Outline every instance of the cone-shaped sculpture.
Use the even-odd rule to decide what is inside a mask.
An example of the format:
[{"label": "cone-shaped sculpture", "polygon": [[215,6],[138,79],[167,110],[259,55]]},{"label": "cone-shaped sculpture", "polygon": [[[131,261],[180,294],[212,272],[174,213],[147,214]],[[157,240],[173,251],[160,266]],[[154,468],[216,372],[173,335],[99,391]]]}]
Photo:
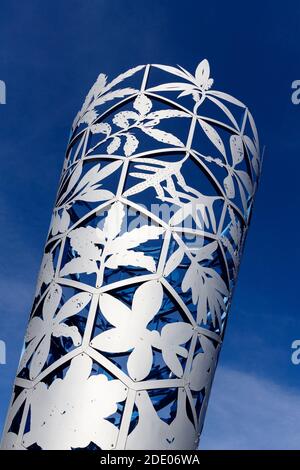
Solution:
[{"label": "cone-shaped sculpture", "polygon": [[190,449],[197,448],[222,339],[260,170],[258,136],[252,116],[243,103],[225,93],[215,90],[207,59],[198,65],[194,75],[182,68],[154,64],[132,68],[111,81],[101,73],[89,93],[73,124],[32,310],[2,442],[2,448],[27,449]]}]

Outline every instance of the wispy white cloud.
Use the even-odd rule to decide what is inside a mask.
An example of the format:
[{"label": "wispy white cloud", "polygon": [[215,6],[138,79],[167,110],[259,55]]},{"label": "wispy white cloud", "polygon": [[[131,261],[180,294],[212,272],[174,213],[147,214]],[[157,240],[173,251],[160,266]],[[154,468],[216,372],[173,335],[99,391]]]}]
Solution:
[{"label": "wispy white cloud", "polygon": [[262,378],[226,367],[219,367],[216,374],[200,445],[200,449],[300,449],[300,396],[295,390],[286,388],[284,384],[279,385],[267,379]]}]

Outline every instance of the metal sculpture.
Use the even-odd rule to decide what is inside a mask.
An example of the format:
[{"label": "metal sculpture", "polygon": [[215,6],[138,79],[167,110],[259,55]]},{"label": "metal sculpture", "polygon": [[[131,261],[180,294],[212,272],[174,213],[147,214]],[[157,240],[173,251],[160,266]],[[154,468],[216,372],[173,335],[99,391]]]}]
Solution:
[{"label": "metal sculpture", "polygon": [[104,74],[100,74],[74,121],[36,290],[36,295],[28,327],[1,448],[28,449],[190,449],[197,448],[222,339],[260,170],[258,135],[252,116],[243,103],[228,94],[214,90],[208,60],[202,60],[193,75],[182,68],[154,64],[131,69],[109,82]]}]

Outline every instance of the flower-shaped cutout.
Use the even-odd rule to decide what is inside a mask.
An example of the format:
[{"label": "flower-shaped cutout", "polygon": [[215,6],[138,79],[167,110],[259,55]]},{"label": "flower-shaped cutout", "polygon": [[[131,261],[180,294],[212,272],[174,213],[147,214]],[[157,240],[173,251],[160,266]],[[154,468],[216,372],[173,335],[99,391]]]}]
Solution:
[{"label": "flower-shaped cutout", "polygon": [[70,298],[57,312],[62,296],[62,289],[60,285],[54,283],[51,284],[47,295],[45,298],[42,311],[42,318],[35,316],[30,320],[25,337],[25,342],[28,343],[20,362],[19,367],[20,372],[31,358],[29,369],[29,376],[31,380],[35,379],[41,371],[46,363],[50,348],[52,336],[57,337],[70,337],[75,347],[81,345],[81,336],[76,326],[69,326],[64,323],[66,319],[78,313],[84,309],[91,299],[91,294],[84,292],[79,293]]},{"label": "flower-shaped cutout", "polygon": [[181,322],[165,325],[160,333],[155,330],[149,330],[147,326],[159,311],[163,301],[163,290],[159,281],[149,281],[139,286],[134,295],[131,309],[125,304],[109,294],[104,293],[100,297],[99,303],[101,311],[105,317],[114,327],[96,336],[91,342],[91,346],[98,350],[111,353],[119,353],[130,352],[127,363],[127,369],[131,378],[137,381],[145,379],[150,372],[153,361],[153,354],[152,347],[162,351],[162,356],[166,364],[176,376],[182,376],[183,370],[177,355],[187,357],[188,351],[182,345],[190,339],[193,333],[192,327],[189,323]]}]

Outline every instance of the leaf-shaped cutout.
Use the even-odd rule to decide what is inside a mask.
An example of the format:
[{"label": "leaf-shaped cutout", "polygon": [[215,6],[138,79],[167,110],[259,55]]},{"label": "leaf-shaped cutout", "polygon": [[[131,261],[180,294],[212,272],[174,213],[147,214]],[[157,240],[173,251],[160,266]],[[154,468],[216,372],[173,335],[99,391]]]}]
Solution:
[{"label": "leaf-shaped cutout", "polygon": [[34,338],[40,335],[43,331],[43,321],[41,318],[37,317],[33,317],[29,322],[26,332],[25,337],[25,342],[29,342],[30,341]]},{"label": "leaf-shaped cutout", "polygon": [[55,325],[52,332],[52,335],[59,338],[60,337],[67,337],[71,338],[74,346],[77,347],[81,344],[82,340],[82,338],[77,327],[75,326],[71,326],[67,325],[64,323],[60,323],[56,325]]},{"label": "leaf-shaped cutout", "polygon": [[224,178],[223,183],[227,197],[230,199],[234,198],[235,196],[235,191],[234,182],[232,176],[229,174]]},{"label": "leaf-shaped cutout", "polygon": [[207,136],[224,157],[226,157],[226,153],[224,145],[222,140],[220,136],[216,130],[209,124],[203,120],[199,118],[198,121],[201,127]]},{"label": "leaf-shaped cutout", "polygon": [[180,345],[184,345],[189,341],[192,336],[193,332],[193,328],[191,324],[186,322],[178,322],[174,323],[170,323],[165,325],[162,329],[161,334],[162,343],[167,349],[168,345],[172,346],[176,349]]},{"label": "leaf-shaped cutout", "polygon": [[101,351],[113,353],[120,353],[127,352],[135,346],[132,342],[132,340],[129,336],[126,327],[121,327],[117,328],[112,328],[105,331],[96,336],[91,342],[91,346],[96,349]]},{"label": "leaf-shaped cutout", "polygon": [[209,383],[209,378],[210,378],[208,370],[209,363],[206,358],[204,353],[200,353],[196,355],[193,361],[192,369],[190,375],[189,382],[190,380],[190,386],[191,390],[195,391],[199,391],[203,389],[208,387]]},{"label": "leaf-shaped cutout", "polygon": [[115,161],[102,167],[98,172],[98,176],[96,180],[95,181],[96,183],[103,180],[104,179],[108,176],[115,172],[122,164],[122,161]]},{"label": "leaf-shaped cutout", "polygon": [[104,222],[103,231],[105,235],[108,240],[112,240],[119,234],[121,230],[122,224],[125,214],[125,210],[123,204],[119,202],[113,203],[109,210]]},{"label": "leaf-shaped cutout", "polygon": [[36,378],[43,368],[46,362],[49,353],[51,341],[51,334],[48,334],[43,338],[35,352],[32,358],[29,368],[29,374],[30,380],[34,380]]},{"label": "leaf-shaped cutout", "polygon": [[180,346],[187,343],[193,334],[193,330],[191,324],[183,322],[176,322],[164,326],[161,333],[161,343],[162,355],[164,360],[166,364],[170,369],[177,377],[181,377],[183,375],[183,371],[182,366],[177,356],[178,355],[185,357],[188,355],[188,351],[184,348]]},{"label": "leaf-shaped cutout", "polygon": [[197,254],[195,259],[199,262],[205,260],[212,260],[213,258],[213,254],[217,249],[218,245],[217,241],[214,241],[204,246],[197,250]]},{"label": "leaf-shaped cutout", "polygon": [[[235,245],[236,245],[239,249],[242,238],[242,231],[240,221],[235,221],[237,220],[233,219],[229,231],[231,237]],[[231,253],[231,255],[234,255],[234,253]]]},{"label": "leaf-shaped cutout", "polygon": [[120,266],[134,266],[146,269],[151,272],[155,272],[156,268],[155,260],[150,256],[145,255],[143,252],[136,252],[132,250],[124,250],[109,257],[105,264],[105,266],[112,269],[116,269]]},{"label": "leaf-shaped cutout", "polygon": [[252,165],[253,168],[256,175],[260,174],[259,173],[260,166],[259,165],[259,159],[253,157],[251,161]]},{"label": "leaf-shaped cutout", "polygon": [[[80,111],[78,113],[74,120],[72,128],[74,130],[80,123],[83,115],[86,111],[88,107],[92,107],[95,106],[95,101],[93,102],[98,96],[108,92],[110,90],[115,86],[127,78],[131,77],[133,75],[144,67],[144,65],[130,69],[119,75],[114,79],[110,83],[106,84],[107,78],[105,74],[101,73],[92,87],[87,96]],[[130,93],[136,91],[132,88],[120,90],[123,94],[125,90],[130,90]],[[113,99],[119,96],[115,95],[109,94],[109,99]],[[119,90],[116,91],[119,92]]]},{"label": "leaf-shaped cutout", "polygon": [[139,144],[139,142],[137,138],[132,134],[127,134],[126,137],[126,142],[124,146],[124,150],[125,156],[131,156],[136,150]]},{"label": "leaf-shaped cutout", "polygon": [[239,126],[234,116],[228,108],[228,107],[218,99],[212,96],[208,95],[207,94],[207,98],[215,104],[221,109],[231,122],[237,130],[239,130]]},{"label": "leaf-shaped cutout", "polygon": [[[213,288],[219,292],[224,296],[228,297],[229,296],[229,292],[227,287],[226,284],[222,278],[219,273],[211,268],[206,267],[205,269],[206,275],[207,273],[210,277],[211,281],[211,287]],[[222,307],[225,311],[226,307],[222,298],[221,304],[222,302]]]},{"label": "leaf-shaped cutout", "polygon": [[[198,273],[198,268],[197,263],[194,262],[193,261],[187,270],[182,281],[182,285],[181,286],[182,290],[185,294],[189,289],[193,287],[194,282],[193,281],[194,278],[197,277]],[[193,295],[192,300],[195,305],[198,297],[194,294],[193,289],[192,288],[192,292]]]},{"label": "leaf-shaped cutout", "polygon": [[147,115],[147,119],[152,119],[156,120],[157,119],[161,120],[162,119],[166,119],[178,117],[190,117],[192,116],[188,113],[183,111],[172,109],[165,109],[167,110],[162,110],[154,111],[150,113]]},{"label": "leaf-shaped cutout", "polygon": [[78,181],[81,175],[82,171],[82,162],[78,163],[80,164],[77,164],[69,180],[69,182],[66,190],[64,194],[61,196],[59,204],[61,204],[61,202],[65,197],[65,196],[69,194],[74,187]]},{"label": "leaf-shaped cutout", "polygon": [[201,334],[200,337],[200,344],[205,354],[207,354],[207,358],[210,358],[210,360],[215,358],[217,352],[219,351],[220,346],[219,344],[216,348],[214,345],[211,339]]},{"label": "leaf-shaped cutout", "polygon": [[52,320],[58,308],[62,295],[62,289],[60,285],[54,283],[50,285],[50,287],[48,293],[45,298],[43,306],[42,314],[43,316],[43,320],[48,323]]},{"label": "leaf-shaped cutout", "polygon": [[259,153],[259,141],[257,129],[255,122],[252,115],[249,110],[247,110],[247,114],[250,124],[253,134],[256,146],[256,147],[258,150]]},{"label": "leaf-shaped cutout", "polygon": [[100,169],[100,164],[96,165],[87,172],[83,177],[79,183],[76,189],[76,195],[73,199],[80,199],[87,192],[98,189],[102,184],[96,184],[114,172],[122,164],[119,160],[107,165]]},{"label": "leaf-shaped cutout", "polygon": [[209,63],[207,59],[205,59],[201,61],[197,67],[195,72],[195,76],[197,83],[198,87],[206,89],[208,85],[208,82],[210,74],[210,68]]},{"label": "leaf-shaped cutout", "polygon": [[219,347],[215,348],[211,340],[202,335],[201,336],[200,344],[202,345],[203,352],[196,355],[193,361],[190,376],[190,386],[191,390],[198,391],[202,390],[204,388],[208,388],[210,385],[216,364]]},{"label": "leaf-shaped cutout", "polygon": [[65,319],[77,314],[78,313],[84,309],[91,299],[91,294],[87,292],[82,292],[75,295],[68,300],[61,308],[55,317],[55,321],[57,322],[61,322],[65,320]]},{"label": "leaf-shaped cutout", "polygon": [[243,184],[247,191],[250,196],[252,195],[253,189],[252,182],[250,176],[246,172],[241,170],[237,170],[236,173]]},{"label": "leaf-shaped cutout", "polygon": [[207,308],[211,315],[213,325],[216,326],[217,323],[220,328],[222,327],[222,319],[221,317],[222,313],[226,311],[226,307],[224,297],[228,297],[229,293],[226,284],[217,272],[210,268],[201,268],[200,273],[203,281],[197,285],[198,300],[197,313],[197,323],[203,321],[206,325],[207,321]]},{"label": "leaf-shaped cutout", "polygon": [[141,244],[146,242],[149,240],[158,239],[159,237],[165,230],[161,227],[157,227],[153,225],[144,225],[141,227],[139,227],[132,230],[123,234],[113,241],[107,248],[107,253],[114,253],[120,250],[134,248]]},{"label": "leaf-shaped cutout", "polygon": [[98,163],[89,170],[81,179],[78,183],[77,187],[76,188],[76,193],[77,193],[86,186],[89,186],[94,184],[98,182],[99,181],[98,177],[98,173],[101,167],[100,163]]},{"label": "leaf-shaped cutout", "polygon": [[97,79],[91,89],[90,92],[94,97],[96,97],[101,93],[103,92],[105,86],[107,81],[107,77],[104,73],[100,73],[97,78]]},{"label": "leaf-shaped cutout", "polygon": [[242,107],[244,108],[245,106],[242,102],[230,95],[226,93],[218,91],[213,90],[208,92],[210,95],[215,96],[219,98],[229,102],[237,106]]},{"label": "leaf-shaped cutout", "polygon": [[194,87],[193,86],[191,90],[188,89],[183,91],[179,94],[177,98],[180,98],[185,96],[192,95],[194,99],[195,102],[198,102],[200,99],[200,93],[194,89],[196,88]]},{"label": "leaf-shaped cutout", "polygon": [[69,227],[70,221],[70,216],[67,210],[65,209],[63,209],[61,216],[59,231],[61,233],[65,232]]},{"label": "leaf-shaped cutout", "polygon": [[54,276],[54,272],[53,259],[52,253],[45,253],[43,257],[38,277],[35,296],[37,296],[40,292],[40,290],[43,284],[49,284],[52,280]]},{"label": "leaf-shaped cutout", "polygon": [[244,212],[244,216],[246,217],[247,216],[248,202],[247,203],[248,198],[246,197],[246,193],[244,187],[241,182],[239,178],[237,178],[237,180],[240,196],[241,199]]},{"label": "leaf-shaped cutout", "polygon": [[[200,264],[203,259],[212,259],[208,253],[205,255],[199,255],[199,264],[196,260],[196,257],[192,260],[190,265],[186,272],[181,285],[182,291],[187,292],[190,288],[192,292],[192,300],[194,305],[197,305],[197,322],[201,324],[202,320],[206,325],[208,311],[210,311],[214,327],[217,319],[220,327],[221,327],[221,313],[226,310],[225,302],[223,297],[228,297],[229,293],[225,283],[219,274],[213,269]],[[213,243],[201,249],[203,250],[208,250]]]},{"label": "leaf-shaped cutout", "polygon": [[152,103],[150,99],[144,94],[139,94],[136,98],[133,104],[133,108],[137,110],[142,116],[146,115],[150,111],[152,107]]},{"label": "leaf-shaped cutout", "polygon": [[190,80],[194,81],[195,79],[195,78],[188,70],[183,67],[179,65],[178,66],[186,75],[186,76],[190,78]]},{"label": "leaf-shaped cutout", "polygon": [[39,335],[32,339],[28,345],[26,347],[21,357],[18,367],[18,373],[24,368],[32,356],[37,347],[44,335],[43,326],[44,325],[41,325],[41,329],[39,331]]},{"label": "leaf-shaped cutout", "polygon": [[246,135],[244,135],[243,138],[246,145],[246,146],[252,155],[253,156],[256,158],[258,158],[258,152],[255,145],[252,140],[251,138]]},{"label": "leaf-shaped cutout", "polygon": [[109,83],[106,85],[102,91],[102,93],[104,93],[108,91],[118,84],[125,80],[125,79],[129,78],[136,73],[141,70],[146,66],[144,65],[139,65],[124,72],[120,74]]},{"label": "leaf-shaped cutout", "polygon": [[[182,222],[191,216],[195,222],[198,228],[202,229],[211,226],[214,232],[216,231],[216,221],[214,212],[213,207],[214,201],[217,199],[214,197],[208,197],[202,196],[198,198],[195,198],[191,201],[182,205],[173,215],[169,220],[169,224],[173,226],[182,226]],[[164,198],[165,202],[175,203],[171,198],[170,198]],[[184,193],[177,191],[177,195],[180,197],[184,197]]]},{"label": "leaf-shaped cutout", "polygon": [[[216,285],[216,279],[207,277],[205,283],[205,287],[207,298],[208,311],[211,313],[212,321],[214,328],[217,324],[221,330],[222,327],[222,313],[226,311],[226,307],[223,296],[219,291],[219,289]],[[202,317],[204,310],[205,312],[206,304],[203,312],[197,312],[197,321],[200,321],[198,314]],[[203,320],[206,325],[207,319],[205,317]],[[220,281],[224,282],[223,280]]]},{"label": "leaf-shaped cutout", "polygon": [[181,262],[184,256],[184,251],[180,246],[178,249],[174,251],[167,261],[165,265],[164,274],[164,276],[167,276],[177,268]]},{"label": "leaf-shaped cutout", "polygon": [[128,128],[130,124],[129,120],[133,120],[136,121],[139,119],[139,115],[135,112],[131,111],[123,111],[116,114],[113,119],[113,123],[117,126],[123,129],[127,129]]},{"label": "leaf-shaped cutout", "polygon": [[102,189],[97,190],[93,190],[91,187],[90,191],[89,191],[84,194],[80,195],[77,199],[81,201],[93,202],[109,200],[115,195],[110,191]]},{"label": "leaf-shaped cutout", "polygon": [[213,205],[216,198],[210,197],[201,196],[200,198],[196,198],[189,203],[188,203],[183,206],[184,219],[190,215],[195,220],[196,226],[202,230],[209,227],[210,225],[214,232],[216,231],[216,220]]},{"label": "leaf-shaped cutout", "polygon": [[61,219],[59,215],[57,210],[54,210],[51,222],[51,232],[53,236],[56,236],[59,232]]},{"label": "leaf-shaped cutout", "polygon": [[109,155],[112,154],[118,150],[121,144],[121,139],[117,136],[113,138],[111,142],[107,147],[107,152]]},{"label": "leaf-shaped cutout", "polygon": [[150,373],[153,361],[153,356],[151,344],[150,344],[145,341],[139,343],[132,352],[129,357],[127,363],[127,369],[130,376],[133,380],[138,381],[145,379],[148,375]]},{"label": "leaf-shaped cutout", "polygon": [[153,64],[153,66],[166,72],[174,75],[186,80],[189,80],[191,76],[184,71],[183,71],[178,68],[171,66],[164,65],[158,64]]},{"label": "leaf-shaped cutout", "polygon": [[243,143],[242,139],[240,135],[231,135],[230,140],[230,146],[233,162],[233,166],[237,165],[243,160],[244,156],[244,150]]},{"label": "leaf-shaped cutout", "polygon": [[136,291],[133,298],[132,306],[132,310],[136,315],[144,317],[146,325],[150,322],[159,311],[162,303],[163,297],[163,290],[162,286],[160,282],[155,280],[156,281],[149,281],[142,284]]},{"label": "leaf-shaped cutout", "polygon": [[192,203],[188,203],[186,204],[185,204],[176,211],[172,216],[169,221],[170,225],[175,226],[181,225],[181,224],[185,219],[191,215],[192,209]]},{"label": "leaf-shaped cutout", "polygon": [[92,104],[93,108],[101,105],[109,101],[111,101],[117,98],[123,98],[123,97],[135,94],[137,90],[133,88],[122,88],[124,89],[119,89],[106,94],[101,96],[95,100]]},{"label": "leaf-shaped cutout", "polygon": [[87,123],[85,124],[91,125],[95,120],[98,116],[97,112],[94,110],[88,110],[83,116],[81,120],[82,123]]},{"label": "leaf-shaped cutout", "polygon": [[105,235],[98,227],[96,228],[89,226],[85,227],[80,227],[73,230],[69,233],[70,243],[73,249],[81,256],[91,260],[99,260],[101,253],[101,249],[97,245],[101,244],[102,246],[105,242]]},{"label": "leaf-shaped cutout", "polygon": [[61,269],[60,274],[62,276],[66,276],[70,274],[85,273],[90,274],[96,272],[97,272],[98,269],[96,261],[90,260],[82,257],[78,257],[73,259],[69,262],[65,264],[65,266]]},{"label": "leaf-shaped cutout", "polygon": [[99,304],[101,312],[111,325],[114,325],[115,327],[101,333],[94,338],[91,342],[91,346],[102,351],[113,352],[125,352],[135,347],[135,341],[136,337],[134,329],[128,330],[128,326],[132,323],[133,318],[132,313],[128,306],[124,303],[109,294],[101,294],[99,300]]},{"label": "leaf-shaped cutout", "polygon": [[195,84],[189,84],[182,82],[170,82],[172,83],[167,83],[152,87],[147,90],[150,92],[173,91],[183,91],[178,97],[190,94],[195,90]]},{"label": "leaf-shaped cutout", "polygon": [[119,326],[126,326],[131,316],[131,310],[127,305],[116,298],[109,294],[104,293],[100,295],[99,300],[99,306],[101,311],[110,324],[116,327]]},{"label": "leaf-shaped cutout", "polygon": [[91,126],[91,131],[93,134],[102,133],[102,134],[109,135],[111,132],[111,127],[108,123],[104,123],[103,122],[96,124],[95,124]]},{"label": "leaf-shaped cutout", "polygon": [[162,356],[164,361],[167,366],[176,377],[181,378],[183,375],[183,369],[181,364],[174,350],[171,350],[166,348],[162,350]]},{"label": "leaf-shaped cutout", "polygon": [[58,211],[54,210],[51,227],[51,232],[53,236],[56,236],[57,234],[65,232],[68,228],[70,223],[70,217],[67,210],[64,208],[61,213],[61,215],[59,215]]},{"label": "leaf-shaped cutout", "polygon": [[184,144],[175,136],[174,135],[158,129],[149,128],[145,127],[141,127],[141,130],[148,135],[156,140],[160,142],[178,147],[182,147]]},{"label": "leaf-shaped cutout", "polygon": [[[98,183],[113,173],[122,165],[122,161],[115,161],[102,167],[99,163],[96,165],[87,172],[80,181],[76,189],[77,194],[76,199],[80,197],[86,190],[91,187]],[[85,189],[81,191],[84,187]],[[80,193],[78,196],[78,191]]]}]

